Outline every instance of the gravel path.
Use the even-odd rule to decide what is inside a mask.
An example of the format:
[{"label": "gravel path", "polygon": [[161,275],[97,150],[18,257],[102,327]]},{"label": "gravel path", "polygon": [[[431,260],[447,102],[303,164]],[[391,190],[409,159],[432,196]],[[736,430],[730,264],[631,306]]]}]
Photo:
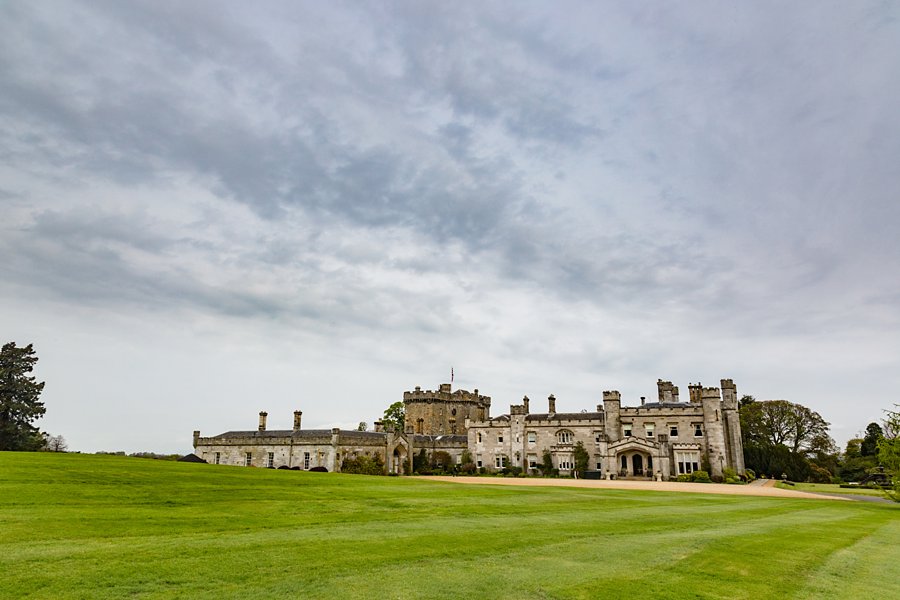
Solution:
[{"label": "gravel path", "polygon": [[828,496],[792,490],[787,490],[774,487],[774,479],[770,484],[754,485],[740,485],[642,481],[618,480],[601,480],[483,477],[430,476],[425,478],[432,480],[468,484],[522,486],[547,487],[565,487],[682,492],[728,495],[779,497],[786,498],[824,499],[843,501],[852,500],[846,497]]}]

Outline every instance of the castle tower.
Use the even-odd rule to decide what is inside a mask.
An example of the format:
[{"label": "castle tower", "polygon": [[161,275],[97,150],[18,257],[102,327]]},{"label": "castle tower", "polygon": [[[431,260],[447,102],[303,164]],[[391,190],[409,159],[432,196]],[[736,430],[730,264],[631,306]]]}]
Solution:
[{"label": "castle tower", "polygon": [[745,468],[741,432],[739,406],[736,386],[732,379],[723,379],[720,381],[723,398],[723,411],[725,423],[725,437],[727,442],[730,467],[736,470],[740,474],[744,474]]},{"label": "castle tower", "polygon": [[490,417],[491,397],[480,395],[477,389],[471,392],[464,390],[452,391],[451,384],[441,384],[437,390],[423,390],[418,386],[412,391],[404,391],[403,398],[406,416],[406,429],[412,428],[415,433],[427,435],[465,435],[467,431],[466,421],[483,421]]},{"label": "castle tower", "polygon": [[603,391],[603,407],[605,414],[605,430],[608,442],[614,442],[620,440],[621,424],[620,420],[621,398],[621,394],[617,391]]},{"label": "castle tower", "polygon": [[711,475],[722,476],[724,468],[731,463],[726,443],[724,418],[720,392],[719,388],[711,387],[703,387],[701,394],[701,399],[703,414],[703,427]]}]

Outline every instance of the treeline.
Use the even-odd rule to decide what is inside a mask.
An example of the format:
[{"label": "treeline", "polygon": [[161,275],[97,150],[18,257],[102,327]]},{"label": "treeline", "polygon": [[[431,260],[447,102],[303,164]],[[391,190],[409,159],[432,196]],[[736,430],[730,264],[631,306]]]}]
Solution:
[{"label": "treeline", "polygon": [[842,452],[829,435],[829,424],[816,412],[804,406],[783,400],[757,401],[751,396],[744,396],[740,402],[740,415],[746,468],[751,469],[757,474],[803,482],[824,483],[858,482],[881,470],[894,474],[900,467],[899,461],[891,459],[899,444],[897,413],[889,412],[883,426],[874,422],[868,425],[863,437],[849,440]]}]

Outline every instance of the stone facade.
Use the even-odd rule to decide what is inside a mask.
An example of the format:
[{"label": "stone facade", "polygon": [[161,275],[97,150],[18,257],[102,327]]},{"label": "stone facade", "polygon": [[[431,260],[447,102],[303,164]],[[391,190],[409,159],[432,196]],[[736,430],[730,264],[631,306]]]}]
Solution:
[{"label": "stone facade", "polygon": [[554,467],[566,475],[574,470],[574,448],[581,441],[590,456],[589,469],[599,471],[603,477],[653,477],[664,480],[708,466],[711,476],[721,476],[727,467],[743,474],[744,468],[736,388],[732,380],[721,380],[721,388],[690,386],[690,402],[679,402],[678,389],[671,382],[658,380],[658,402],[648,403],[642,397],[640,406],[622,407],[619,391],[603,392],[603,403],[594,410],[575,413],[556,413],[555,397],[548,397],[548,413],[531,413],[528,397],[519,405],[511,405],[509,414],[468,424],[469,447],[477,466],[492,470],[512,465],[533,473],[541,466],[545,450],[550,452]]},{"label": "stone facade", "polygon": [[211,463],[259,467],[322,468],[339,472],[342,459],[363,455],[382,457],[388,473],[410,473],[413,455],[424,448],[429,454],[439,450],[448,452],[458,465],[467,448],[478,466],[490,471],[513,465],[533,473],[542,465],[544,450],[549,451],[555,468],[565,475],[573,472],[575,444],[582,442],[590,458],[589,469],[598,471],[605,477],[655,477],[663,480],[708,466],[712,475],[721,475],[727,467],[743,474],[744,469],[736,385],[729,379],[723,379],[720,388],[689,385],[689,402],[679,402],[678,388],[670,382],[658,380],[658,402],[648,403],[642,397],[640,406],[623,407],[618,391],[607,391],[595,411],[556,413],[556,398],[549,396],[547,413],[531,413],[529,399],[510,407],[510,413],[490,418],[490,397],[463,390],[452,392],[450,384],[442,384],[438,390],[403,392],[406,413],[405,432],[381,431],[301,430],[301,411],[295,411],[293,430],[266,430],[267,413],[261,412],[257,431],[232,431],[210,437],[201,437],[199,431],[194,432],[195,454]]},{"label": "stone facade", "polygon": [[480,395],[476,388],[472,393],[465,390],[451,391],[451,384],[440,384],[438,391],[424,390],[417,386],[414,391],[406,391],[403,395],[406,431],[412,430],[417,435],[466,435],[465,423],[468,419],[481,421],[490,418],[491,397]]}]

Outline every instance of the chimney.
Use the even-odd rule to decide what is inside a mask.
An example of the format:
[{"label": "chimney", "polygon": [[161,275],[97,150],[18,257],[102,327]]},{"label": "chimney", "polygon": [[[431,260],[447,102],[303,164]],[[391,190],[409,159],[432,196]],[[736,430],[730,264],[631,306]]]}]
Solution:
[{"label": "chimney", "polygon": [[524,396],[523,398],[524,412],[526,415],[529,414],[529,405],[530,401],[528,397]]},{"label": "chimney", "polygon": [[640,398],[642,407],[645,403],[646,398],[645,396],[641,396]]},{"label": "chimney", "polygon": [[193,447],[196,448],[198,444],[200,436],[200,432],[199,430],[195,430],[194,432],[193,430]]},{"label": "chimney", "polygon": [[296,410],[294,412],[293,431],[296,432],[300,431],[301,427],[301,423],[302,411]]},{"label": "chimney", "polygon": [[262,432],[266,430],[266,424],[267,414],[264,410],[259,413],[259,425],[258,430]]},{"label": "chimney", "polygon": [[548,412],[552,414],[556,412],[556,401],[555,397],[552,393],[548,398]]}]

